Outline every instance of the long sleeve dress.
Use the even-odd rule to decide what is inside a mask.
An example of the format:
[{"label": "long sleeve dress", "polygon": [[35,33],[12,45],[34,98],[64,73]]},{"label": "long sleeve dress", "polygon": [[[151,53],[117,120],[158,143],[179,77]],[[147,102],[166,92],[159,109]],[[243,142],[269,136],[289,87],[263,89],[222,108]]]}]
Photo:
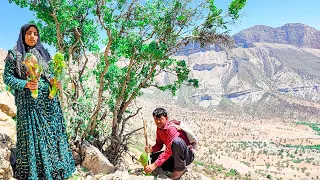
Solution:
[{"label": "long sleeve dress", "polygon": [[[31,91],[25,87],[27,80],[18,78],[15,72],[17,70],[16,65],[16,58],[7,58],[5,63],[4,82],[14,91],[15,99],[15,103],[17,107],[17,123],[16,127],[17,131],[16,178],[20,180],[30,179],[35,180],[40,179],[51,180],[64,179],[70,176],[75,170],[74,162],[68,141],[62,111],[57,97],[50,99],[48,97],[50,84],[46,78],[42,76],[39,81],[38,98],[34,99],[31,95]],[[32,53],[39,57],[39,52],[34,49]],[[40,58],[40,64],[45,62]]]}]

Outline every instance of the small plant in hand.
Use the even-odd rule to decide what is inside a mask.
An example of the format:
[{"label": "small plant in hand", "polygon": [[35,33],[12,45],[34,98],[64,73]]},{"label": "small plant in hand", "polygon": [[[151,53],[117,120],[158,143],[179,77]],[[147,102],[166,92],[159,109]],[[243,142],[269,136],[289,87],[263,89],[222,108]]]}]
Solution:
[{"label": "small plant in hand", "polygon": [[59,87],[57,87],[57,82],[62,80],[65,74],[66,65],[64,61],[64,55],[61,53],[58,52],[54,55],[53,60],[52,62],[51,60],[50,66],[51,70],[55,73],[54,74],[53,80],[52,87],[49,87],[49,98],[52,99],[53,99],[55,95],[59,92]]},{"label": "small plant in hand", "polygon": [[[33,54],[29,53],[27,53],[23,62],[21,63],[23,64],[28,68],[27,73],[28,81],[36,82],[38,81],[40,77],[42,72],[42,68],[41,67],[38,63],[37,59]],[[35,100],[38,96],[38,89],[34,90],[31,90],[32,96]]]},{"label": "small plant in hand", "polygon": [[[143,167],[145,168],[148,164],[149,158],[148,159],[148,154],[145,152],[141,154],[139,160]],[[148,175],[150,175],[150,173],[145,174]]]}]

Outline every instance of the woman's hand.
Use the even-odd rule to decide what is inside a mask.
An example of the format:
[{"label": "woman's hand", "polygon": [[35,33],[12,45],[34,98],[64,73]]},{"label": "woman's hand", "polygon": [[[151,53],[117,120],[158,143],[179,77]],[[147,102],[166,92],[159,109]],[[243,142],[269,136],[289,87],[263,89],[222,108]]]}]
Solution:
[{"label": "woman's hand", "polygon": [[53,78],[51,78],[50,81],[51,86],[53,86],[55,83],[55,86],[59,89],[61,89],[61,82],[57,80],[56,80]]},{"label": "woman's hand", "polygon": [[25,88],[30,89],[32,91],[39,89],[38,88],[38,81],[34,82],[35,81],[28,81],[25,86]]}]

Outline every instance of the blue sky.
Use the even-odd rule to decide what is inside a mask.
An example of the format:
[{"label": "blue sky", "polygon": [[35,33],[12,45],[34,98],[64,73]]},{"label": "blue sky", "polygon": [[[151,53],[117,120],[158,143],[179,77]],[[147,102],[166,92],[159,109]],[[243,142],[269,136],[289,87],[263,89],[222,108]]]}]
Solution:
[{"label": "blue sky", "polygon": [[[279,27],[287,23],[302,23],[320,30],[320,13],[319,9],[320,5],[320,0],[247,0],[248,3],[244,10],[240,23],[239,21],[235,26],[231,28],[231,35],[232,35],[244,29],[257,25],[265,25],[273,27]],[[27,9],[22,9],[13,3],[9,4],[8,0],[0,0],[0,15],[3,27],[0,30],[0,48],[7,49],[5,50],[12,48],[16,43],[21,26],[31,20],[35,19],[32,12]],[[226,8],[231,0],[216,0],[217,7]],[[55,50],[47,46],[52,54]]]}]

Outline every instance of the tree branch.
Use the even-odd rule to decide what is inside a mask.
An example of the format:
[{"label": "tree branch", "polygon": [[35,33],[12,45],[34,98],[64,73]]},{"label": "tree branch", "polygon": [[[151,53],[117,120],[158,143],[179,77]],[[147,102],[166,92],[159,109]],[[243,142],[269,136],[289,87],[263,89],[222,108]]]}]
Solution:
[{"label": "tree branch", "polygon": [[53,17],[56,27],[57,31],[56,33],[58,46],[60,54],[61,53],[63,53],[63,49],[64,49],[63,45],[62,41],[63,42],[61,35],[61,31],[59,22],[56,15],[56,11],[53,4],[52,0],[49,0],[50,6],[52,7],[53,11],[50,15]]},{"label": "tree branch", "polygon": [[84,54],[85,60],[84,64],[81,70],[80,71],[78,79],[80,80],[84,72],[86,66],[88,62],[89,61],[85,51],[86,51],[85,48],[84,44],[80,38],[80,41],[82,45]]},{"label": "tree branch", "polygon": [[[108,29],[105,25],[103,20],[102,19],[101,14],[101,10],[100,9],[98,0],[96,0],[96,6],[97,4],[96,10],[96,14],[97,12],[98,19],[103,28],[107,31],[108,31]],[[104,4],[104,1],[102,1],[101,4]]]},{"label": "tree branch", "polygon": [[134,133],[138,131],[143,129],[145,127],[141,127],[137,129],[136,129],[129,133],[124,135],[123,137],[122,144],[126,139],[127,141],[127,137],[128,137]]},{"label": "tree branch", "polygon": [[138,110],[134,113],[136,114],[133,114],[125,118],[122,123],[122,127],[119,135],[121,137],[123,133],[125,126],[126,122],[131,118],[137,115],[142,108],[141,106],[139,109],[138,107]]},{"label": "tree branch", "polygon": [[117,133],[118,130],[116,125],[118,120],[118,107],[123,97],[123,95],[125,91],[127,83],[130,79],[131,68],[132,68],[134,62],[133,57],[131,58],[130,59],[129,65],[127,70],[126,75],[124,82],[123,82],[121,87],[121,91],[117,99],[114,107],[113,118],[113,127],[116,128],[112,130],[115,131],[112,133],[117,134]]},{"label": "tree branch", "polygon": [[100,79],[98,95],[97,101],[98,103],[95,109],[93,114],[90,119],[88,126],[82,137],[82,139],[86,138],[88,130],[89,131],[91,131],[88,133],[92,134],[96,125],[96,123],[97,117],[101,107],[101,102],[104,85],[104,77],[107,72],[107,71],[109,67],[108,54],[112,43],[112,39],[110,35],[109,38],[108,36],[109,40],[106,48],[104,54],[105,63],[106,63],[103,71],[100,75],[99,79]]},{"label": "tree branch", "polygon": [[125,110],[136,96],[137,92],[138,94],[138,90],[140,90],[146,83],[151,77],[153,72],[154,72],[156,67],[157,67],[157,62],[154,62],[152,67],[149,73],[145,79],[140,83],[136,91],[134,91],[127,102],[126,101],[122,107],[121,106],[120,112],[124,112]]}]

